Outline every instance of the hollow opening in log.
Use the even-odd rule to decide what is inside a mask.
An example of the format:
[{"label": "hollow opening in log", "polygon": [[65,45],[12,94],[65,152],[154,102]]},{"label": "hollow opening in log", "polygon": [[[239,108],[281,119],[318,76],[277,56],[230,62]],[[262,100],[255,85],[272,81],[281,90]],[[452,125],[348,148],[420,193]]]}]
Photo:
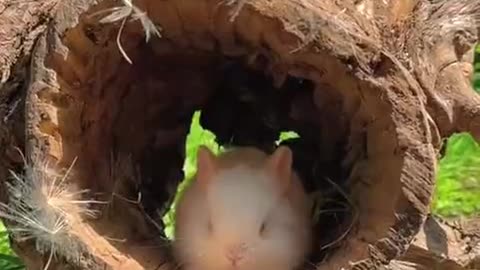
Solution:
[{"label": "hollow opening in log", "polygon": [[[282,130],[294,130],[300,137],[281,142],[290,146],[294,154],[294,167],[299,173],[309,194],[320,199],[315,214],[315,249],[310,259],[311,263],[319,263],[328,255],[335,253],[337,258],[332,267],[345,266],[350,261],[368,257],[368,246],[388,235],[395,220],[395,212],[408,206],[401,192],[400,176],[403,161],[396,153],[395,127],[389,124],[389,109],[377,96],[375,86],[360,80],[350,73],[348,59],[341,60],[320,49],[316,53],[281,54],[277,37],[266,37],[261,45],[252,45],[246,36],[236,36],[232,46],[221,37],[181,35],[165,28],[165,36],[145,42],[141,25],[127,23],[122,31],[121,43],[132,64],[126,62],[116,41],[119,30],[118,25],[104,26],[84,14],[76,27],[66,31],[64,36],[45,49],[44,65],[56,74],[52,84],[38,90],[35,97],[40,105],[31,107],[40,114],[37,136],[46,147],[48,156],[67,168],[76,159],[73,178],[77,186],[88,189],[108,205],[99,207],[101,216],[87,222],[92,228],[79,239],[94,249],[116,250],[123,256],[132,258],[144,268],[156,267],[169,256],[164,239],[162,218],[174,199],[179,182],[183,179],[182,168],[185,156],[185,143],[194,111],[201,110],[201,125],[215,133],[219,145],[251,145],[271,153]],[[153,21],[169,17],[161,11],[169,9],[160,5],[149,10]],[[277,30],[279,23],[266,20],[265,24]],[[229,24],[228,15],[223,15],[220,24]],[[141,249],[152,244],[158,249]],[[101,5],[90,13],[106,8]],[[348,258],[339,254],[348,250]]]},{"label": "hollow opening in log", "polygon": [[[134,66],[122,63],[115,72],[102,74],[113,76],[100,78],[95,82],[104,85],[97,87],[90,87],[90,91],[77,91],[85,103],[79,123],[72,119],[79,111],[59,115],[59,123],[63,133],[76,132],[79,127],[87,132],[72,137],[62,136],[64,159],[69,160],[78,157],[77,170],[81,175],[82,188],[88,188],[95,192],[116,194],[117,199],[133,201],[137,194],[141,194],[142,200],[141,204],[147,215],[158,218],[162,216],[175,195],[167,186],[173,187],[182,180],[185,142],[193,112],[201,110],[201,124],[215,134],[217,142],[222,146],[254,146],[270,153],[274,148],[282,130],[292,130],[299,134],[298,138],[286,140],[281,143],[290,146],[294,153],[294,167],[301,176],[310,195],[318,199],[319,206],[315,209],[316,231],[321,232],[316,239],[315,262],[323,257],[331,246],[338,244],[351,224],[353,207],[348,200],[346,181],[350,170],[341,165],[345,154],[343,141],[327,146],[321,138],[327,135],[320,130],[330,130],[336,120],[336,115],[325,115],[314,103],[314,85],[311,81],[290,76],[278,87],[274,87],[271,75],[263,71],[266,67],[257,62],[247,67],[245,59],[226,57],[218,54],[201,52],[181,53],[167,51],[162,55],[157,55],[148,45],[141,49],[141,55],[134,58]],[[111,170],[121,170],[124,164],[113,167],[105,162],[124,160],[128,155],[129,161],[139,170],[130,183],[124,183],[118,178],[109,179]],[[117,191],[118,185],[125,185],[130,191]],[[266,58],[258,56],[257,60],[267,64]],[[113,172],[122,179],[124,172]],[[326,125],[322,127],[322,119]]]}]

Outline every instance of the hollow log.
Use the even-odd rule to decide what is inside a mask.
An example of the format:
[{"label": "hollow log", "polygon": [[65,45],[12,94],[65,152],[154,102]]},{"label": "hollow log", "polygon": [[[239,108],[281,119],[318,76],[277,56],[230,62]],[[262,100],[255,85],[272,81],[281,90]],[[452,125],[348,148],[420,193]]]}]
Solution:
[{"label": "hollow log", "polygon": [[[171,257],[161,218],[174,198],[177,184],[181,181],[186,139],[192,113],[202,110],[202,124],[214,132],[221,145],[252,145],[271,152],[280,131],[295,130],[300,139],[285,141],[294,151],[295,165],[308,191],[348,205],[348,213],[320,216],[315,227],[315,250],[308,260],[317,269],[403,269],[395,263],[408,249],[426,219],[434,186],[437,159],[444,139],[454,132],[467,131],[480,140],[480,98],[471,87],[473,48],[479,33],[480,2],[469,0],[338,1],[330,0],[139,0],[135,1],[53,0],[22,1],[5,0],[0,3],[0,164],[2,217],[11,230],[13,247],[32,269],[113,269],[176,269],[177,263]],[[62,200],[49,200],[53,194]]]}]

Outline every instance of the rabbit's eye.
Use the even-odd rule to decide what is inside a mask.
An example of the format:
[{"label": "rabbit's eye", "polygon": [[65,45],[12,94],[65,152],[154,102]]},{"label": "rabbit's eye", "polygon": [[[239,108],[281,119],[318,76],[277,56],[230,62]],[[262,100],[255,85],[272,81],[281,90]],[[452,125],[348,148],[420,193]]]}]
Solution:
[{"label": "rabbit's eye", "polygon": [[266,222],[263,222],[260,227],[259,233],[262,237],[263,236],[266,230]]},{"label": "rabbit's eye", "polygon": [[213,225],[210,219],[208,221],[207,228],[208,226],[208,230],[211,234],[213,231]]}]

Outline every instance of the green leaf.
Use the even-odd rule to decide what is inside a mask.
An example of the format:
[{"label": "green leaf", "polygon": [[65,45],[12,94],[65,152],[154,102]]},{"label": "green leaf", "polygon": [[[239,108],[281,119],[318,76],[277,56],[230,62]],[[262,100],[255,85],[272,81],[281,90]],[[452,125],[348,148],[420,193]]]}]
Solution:
[{"label": "green leaf", "polygon": [[0,254],[0,261],[5,261],[14,264],[18,265],[22,265],[22,261],[17,257],[12,255],[4,254]]}]

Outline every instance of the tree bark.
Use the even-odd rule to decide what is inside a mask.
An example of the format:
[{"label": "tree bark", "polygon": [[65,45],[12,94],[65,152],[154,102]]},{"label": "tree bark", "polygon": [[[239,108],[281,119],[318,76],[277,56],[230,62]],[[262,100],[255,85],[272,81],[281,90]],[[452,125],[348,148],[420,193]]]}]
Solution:
[{"label": "tree bark", "polygon": [[386,269],[411,270],[433,269],[446,270],[457,270],[480,269],[480,226],[478,218],[459,219],[451,220],[445,220],[437,217],[429,216],[423,226],[416,238],[412,243],[406,253],[399,258],[392,261]]},{"label": "tree bark", "polygon": [[[220,143],[247,144],[271,151],[279,131],[294,128],[302,138],[289,143],[294,151],[296,163],[309,192],[323,191],[330,182],[336,183],[336,200],[340,194],[349,206],[349,214],[339,221],[334,216],[316,225],[316,247],[312,259],[318,269],[403,269],[402,261],[414,260],[421,266],[425,257],[436,262],[436,252],[414,240],[426,218],[433,190],[437,158],[443,140],[453,132],[468,131],[480,139],[480,98],[471,88],[473,47],[478,38],[480,2],[468,0],[341,1],[291,0],[222,1],[218,0],[137,0],[130,6],[128,1],[56,0],[28,1],[7,0],[0,3],[0,146],[1,201],[14,208],[19,201],[30,209],[34,192],[26,193],[25,185],[47,197],[42,191],[56,186],[57,174],[69,176],[65,189],[83,202],[102,201],[92,206],[98,212],[95,218],[84,216],[90,211],[70,202],[54,207],[49,202],[42,206],[40,218],[60,218],[66,222],[60,233],[34,234],[28,242],[11,234],[16,250],[32,269],[41,269],[48,261],[51,269],[167,269],[175,267],[161,229],[164,225],[159,218],[173,199],[176,186],[181,179],[185,142],[193,110],[203,109],[202,123],[216,134]],[[242,79],[234,64],[232,79],[219,86],[232,62],[248,66],[247,79]],[[34,169],[25,172],[19,188],[13,190],[10,170],[20,175],[24,166]],[[29,226],[5,216],[8,227],[32,230]],[[252,85],[247,84],[258,71],[269,78]],[[452,257],[460,267],[465,267],[464,254]]]}]

